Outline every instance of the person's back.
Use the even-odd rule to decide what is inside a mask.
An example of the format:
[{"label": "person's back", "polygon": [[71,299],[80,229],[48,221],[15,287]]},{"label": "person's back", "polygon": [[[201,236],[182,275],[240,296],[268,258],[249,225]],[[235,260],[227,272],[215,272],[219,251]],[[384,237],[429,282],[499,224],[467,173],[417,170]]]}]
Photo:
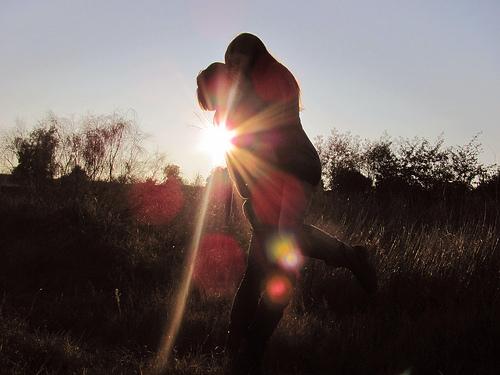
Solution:
[{"label": "person's back", "polygon": [[251,34],[242,33],[229,44],[225,56],[225,61],[229,73],[238,84],[238,90],[241,104],[251,106],[256,110],[252,118],[240,127],[242,138],[249,142],[253,140],[255,145],[253,149],[254,156],[269,163],[273,168],[291,175],[316,187],[321,177],[321,165],[318,153],[307,136],[302,126],[299,115],[300,107],[300,88],[293,74],[270,54],[260,39]]}]

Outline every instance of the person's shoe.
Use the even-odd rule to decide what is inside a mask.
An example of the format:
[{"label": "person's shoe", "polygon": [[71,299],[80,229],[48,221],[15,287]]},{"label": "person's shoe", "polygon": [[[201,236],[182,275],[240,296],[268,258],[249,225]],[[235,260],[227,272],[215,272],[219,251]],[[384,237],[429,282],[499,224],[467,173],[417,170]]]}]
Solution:
[{"label": "person's shoe", "polygon": [[350,268],[356,278],[361,285],[364,290],[369,294],[373,294],[377,291],[378,285],[376,270],[375,269],[369,258],[368,251],[366,247],[359,245],[357,245],[352,247],[353,252],[352,257],[351,267]]}]

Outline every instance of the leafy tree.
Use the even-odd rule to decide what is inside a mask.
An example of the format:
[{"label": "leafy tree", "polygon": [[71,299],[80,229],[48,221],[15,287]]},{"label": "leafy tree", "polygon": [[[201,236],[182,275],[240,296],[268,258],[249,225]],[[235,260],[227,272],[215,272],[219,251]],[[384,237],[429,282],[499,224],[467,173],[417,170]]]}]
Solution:
[{"label": "leafy tree", "polygon": [[374,180],[376,188],[389,187],[393,188],[397,185],[401,185],[402,181],[400,161],[396,154],[392,150],[392,142],[387,136],[368,146],[365,155],[366,164],[368,173]]},{"label": "leafy tree", "polygon": [[450,149],[443,149],[444,139],[440,136],[435,143],[431,143],[427,139],[416,137],[412,139],[404,139],[400,142],[398,151],[401,177],[411,187],[429,191],[437,188],[450,181],[451,175],[449,165],[449,161]]},{"label": "leafy tree", "polygon": [[13,174],[17,179],[37,185],[43,184],[54,177],[57,169],[57,164],[55,156],[55,152],[58,145],[58,141],[55,126],[47,128],[38,128],[34,130],[26,137],[18,137],[14,140],[14,144],[16,151],[18,160],[18,164],[13,170]]},{"label": "leafy tree", "polygon": [[323,182],[326,189],[333,189],[335,185],[335,181],[341,173],[345,175],[346,171],[356,171],[360,174],[364,164],[364,155],[362,151],[362,146],[359,137],[352,136],[350,133],[341,133],[334,128],[330,135],[326,140],[320,136],[316,140],[316,144],[322,165],[323,175]]},{"label": "leafy tree", "polygon": [[180,168],[178,165],[174,164],[168,164],[164,167],[163,172],[165,181],[170,180],[180,180]]},{"label": "leafy tree", "polygon": [[478,187],[479,191],[486,194],[495,201],[497,205],[500,201],[500,169],[497,169],[496,172],[491,174],[482,181],[480,183]]},{"label": "leafy tree", "polygon": [[465,145],[457,147],[451,150],[451,163],[450,167],[454,183],[464,186],[466,189],[471,189],[480,182],[488,178],[488,171],[490,168],[486,167],[479,161],[479,157],[482,151],[481,145],[478,141],[478,135],[476,135]]}]

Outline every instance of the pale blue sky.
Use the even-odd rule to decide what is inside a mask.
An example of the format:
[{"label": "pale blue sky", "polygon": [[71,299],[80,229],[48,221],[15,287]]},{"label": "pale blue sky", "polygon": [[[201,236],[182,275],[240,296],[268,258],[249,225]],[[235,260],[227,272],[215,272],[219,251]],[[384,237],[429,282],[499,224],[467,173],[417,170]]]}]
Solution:
[{"label": "pale blue sky", "polygon": [[207,156],[196,147],[200,133],[193,125],[200,125],[199,111],[195,98],[195,76],[209,63],[222,59],[227,43],[240,32],[252,32],[260,37],[272,53],[296,75],[302,87],[303,125],[309,135],[328,134],[332,127],[368,138],[377,138],[385,131],[395,137],[416,135],[434,138],[443,132],[448,144],[463,144],[479,131],[485,149],[484,161],[500,162],[500,1],[225,1],[30,1],[0,0],[0,130],[12,127],[18,117],[31,125],[51,110],[61,116],[81,115],[90,112],[96,114],[135,110],[141,127],[170,159],[181,166],[186,177],[191,178],[198,172],[205,174],[211,168]]}]

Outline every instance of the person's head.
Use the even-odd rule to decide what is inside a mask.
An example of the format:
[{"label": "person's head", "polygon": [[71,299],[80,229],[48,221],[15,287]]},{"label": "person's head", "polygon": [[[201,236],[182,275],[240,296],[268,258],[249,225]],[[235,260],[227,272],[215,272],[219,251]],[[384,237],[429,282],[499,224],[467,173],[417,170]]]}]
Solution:
[{"label": "person's head", "polygon": [[233,73],[239,73],[246,74],[252,70],[259,59],[266,58],[270,55],[262,41],[255,35],[248,33],[242,33],[230,42],[225,53],[225,61],[229,69]]},{"label": "person's head", "polygon": [[229,88],[230,84],[226,66],[224,63],[216,62],[211,64],[197,76],[197,96],[200,107],[205,110],[212,111],[222,107],[226,105]]},{"label": "person's head", "polygon": [[287,102],[292,104],[298,110],[299,104],[300,88],[295,78],[290,71],[270,54],[262,41],[255,35],[248,33],[242,33],[232,40],[227,48],[225,55],[225,61],[228,71],[232,76],[246,79],[250,81],[256,94],[260,96],[263,101],[270,103],[280,103]]}]

